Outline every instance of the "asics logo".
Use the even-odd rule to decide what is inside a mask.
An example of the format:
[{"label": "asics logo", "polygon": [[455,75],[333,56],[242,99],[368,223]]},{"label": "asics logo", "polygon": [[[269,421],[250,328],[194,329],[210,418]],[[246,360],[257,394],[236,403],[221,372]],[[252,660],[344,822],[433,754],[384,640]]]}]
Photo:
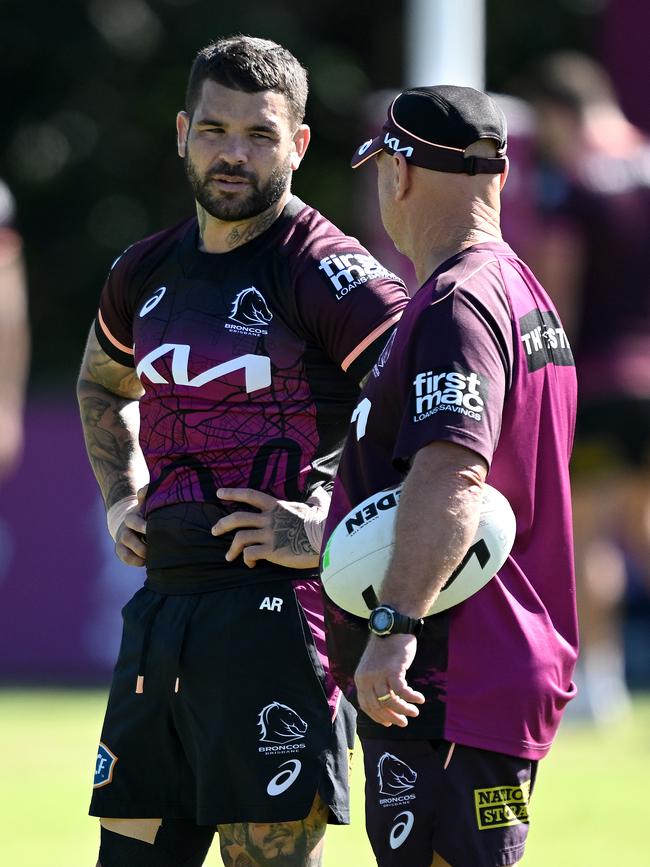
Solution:
[{"label": "asics logo", "polygon": [[398,849],[405,841],[409,835],[414,825],[414,816],[412,812],[408,811],[404,811],[395,817],[395,823],[391,829],[389,837],[389,844],[392,850]]},{"label": "asics logo", "polygon": [[271,779],[267,786],[267,793],[273,797],[280,795],[284,792],[294,783],[301,771],[301,761],[294,759],[285,762],[278,766],[281,768],[287,767]]},{"label": "asics logo", "polygon": [[140,318],[144,317],[148,313],[158,304],[166,292],[166,286],[161,286],[144,304],[141,309],[139,314]]}]

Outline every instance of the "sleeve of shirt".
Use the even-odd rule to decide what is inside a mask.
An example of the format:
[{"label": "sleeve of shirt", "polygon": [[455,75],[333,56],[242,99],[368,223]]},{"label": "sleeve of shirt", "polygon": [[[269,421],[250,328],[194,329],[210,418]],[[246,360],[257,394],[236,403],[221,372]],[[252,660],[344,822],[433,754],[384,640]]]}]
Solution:
[{"label": "sleeve of shirt", "polygon": [[120,364],[130,367],[134,367],[133,332],[133,310],[128,290],[130,265],[126,250],[113,264],[105,282],[100,297],[99,308],[95,323],[95,331],[99,344],[109,357]]},{"label": "sleeve of shirt", "polygon": [[499,292],[492,298],[489,307],[465,288],[448,293],[446,297],[424,309],[420,315],[402,359],[402,379],[407,397],[393,456],[394,465],[402,471],[406,470],[417,451],[433,441],[447,441],[461,445],[477,453],[490,464],[499,438],[505,398],[509,388],[513,361],[512,330],[506,293]]},{"label": "sleeve of shirt", "polygon": [[401,280],[382,266],[374,257],[353,238],[341,236],[322,240],[302,262],[295,279],[297,309],[306,330],[312,339],[356,381],[360,381],[371,369],[409,299],[405,286]]}]

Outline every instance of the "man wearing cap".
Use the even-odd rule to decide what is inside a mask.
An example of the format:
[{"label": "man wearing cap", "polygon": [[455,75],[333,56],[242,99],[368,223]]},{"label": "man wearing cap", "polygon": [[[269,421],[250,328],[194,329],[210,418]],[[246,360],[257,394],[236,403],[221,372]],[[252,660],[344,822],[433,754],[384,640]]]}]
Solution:
[{"label": "man wearing cap", "polygon": [[[328,600],[328,643],[333,675],[359,709],[358,730],[365,753],[367,829],[379,866],[502,867],[522,859],[529,821],[529,802],[539,760],[548,752],[566,703],[573,697],[577,639],[568,464],[574,431],[576,384],[572,353],[555,308],[536,278],[500,236],[500,192],[507,174],[505,118],[488,95],[465,87],[441,86],[404,90],[392,103],[382,132],[358,148],[351,165],[375,162],[381,217],[397,248],[412,260],[421,286],[407,306],[394,335],[371,372],[355,411],[334,490],[323,542],[350,508],[375,492],[403,483],[393,556],[375,608],[367,621],[349,614]],[[516,541],[505,565],[483,589],[456,607],[435,616],[424,617],[443,585],[466,556],[481,556],[470,547],[478,524],[482,485],[486,481],[507,496],[517,518]]]}]

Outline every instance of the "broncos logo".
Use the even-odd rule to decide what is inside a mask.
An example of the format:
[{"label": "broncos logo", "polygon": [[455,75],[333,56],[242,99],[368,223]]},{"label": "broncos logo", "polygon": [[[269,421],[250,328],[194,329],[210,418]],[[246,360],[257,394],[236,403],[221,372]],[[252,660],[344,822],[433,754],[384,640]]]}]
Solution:
[{"label": "broncos logo", "polygon": [[377,770],[379,785],[379,794],[392,795],[400,794],[409,789],[413,788],[417,779],[417,773],[410,767],[395,756],[387,752],[380,757]]},{"label": "broncos logo", "polygon": [[260,741],[268,743],[283,744],[298,740],[304,737],[309,725],[291,708],[276,701],[263,708],[258,717],[258,724],[261,730]]},{"label": "broncos logo", "polygon": [[272,314],[264,298],[260,292],[254,287],[249,287],[239,292],[234,301],[229,319],[243,325],[260,324],[266,324],[272,320]]}]

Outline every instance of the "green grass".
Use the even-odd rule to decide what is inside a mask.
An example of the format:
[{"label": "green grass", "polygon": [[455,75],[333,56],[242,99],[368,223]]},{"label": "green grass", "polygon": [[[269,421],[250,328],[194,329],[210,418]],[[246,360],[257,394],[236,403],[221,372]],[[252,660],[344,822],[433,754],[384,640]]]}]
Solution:
[{"label": "green grass", "polygon": [[[103,692],[0,690],[0,864],[4,867],[94,867],[97,831],[95,821],[86,816],[89,788],[105,696]],[[650,818],[645,782],[650,778],[650,696],[636,700],[633,715],[606,730],[565,725],[550,756],[542,762],[531,808],[531,829],[524,867],[572,867],[578,863],[596,867],[639,867],[650,862],[645,832]],[[371,867],[374,863],[363,829],[363,786],[360,750],[355,758],[353,774],[353,828],[332,828],[328,834],[326,867]],[[215,867],[221,863],[215,846],[205,864]]]}]

